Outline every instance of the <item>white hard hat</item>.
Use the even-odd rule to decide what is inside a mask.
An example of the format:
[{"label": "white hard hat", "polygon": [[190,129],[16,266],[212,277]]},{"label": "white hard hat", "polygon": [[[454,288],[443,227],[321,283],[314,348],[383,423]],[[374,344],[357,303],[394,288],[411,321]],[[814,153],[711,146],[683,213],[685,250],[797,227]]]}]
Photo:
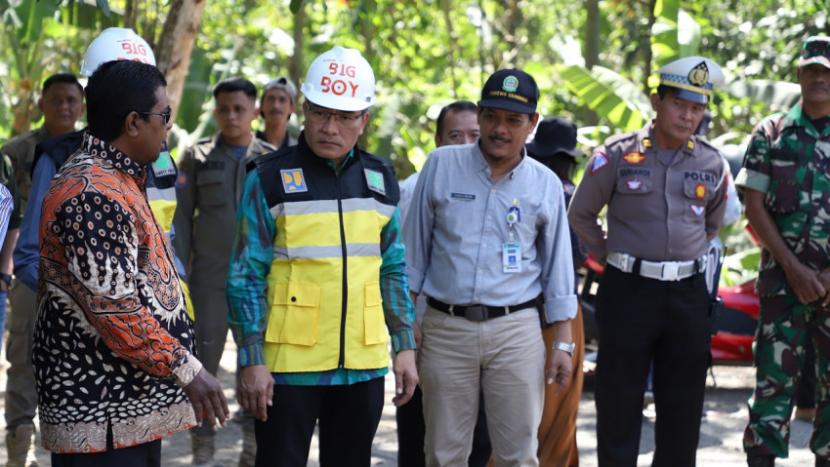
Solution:
[{"label": "white hard hat", "polygon": [[130,60],[137,61],[155,66],[156,62],[153,51],[147,42],[130,28],[111,27],[104,30],[89,46],[85,54],[81,68],[81,76],[90,77],[98,67],[105,62],[117,60]]},{"label": "white hard hat", "polygon": [[375,104],[375,80],[372,68],[357,50],[336,46],[330,50],[318,56],[311,64],[301,88],[302,93],[310,102],[323,107],[345,111],[357,111],[364,110]]}]

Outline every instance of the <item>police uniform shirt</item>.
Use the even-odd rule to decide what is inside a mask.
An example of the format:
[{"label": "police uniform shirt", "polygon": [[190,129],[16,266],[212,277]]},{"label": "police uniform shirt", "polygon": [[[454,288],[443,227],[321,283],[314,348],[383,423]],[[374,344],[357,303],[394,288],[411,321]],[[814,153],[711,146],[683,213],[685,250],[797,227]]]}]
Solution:
[{"label": "police uniform shirt", "polygon": [[[604,258],[608,252],[626,253],[637,258],[654,261],[685,261],[700,258],[704,253],[708,239],[716,234],[721,224],[726,206],[723,163],[718,151],[703,140],[693,137],[672,156],[670,152],[662,153],[655,147],[650,124],[640,131],[610,138],[594,154],[587,164],[583,178],[572,199],[569,210],[569,218],[572,228],[596,256]],[[607,203],[607,238],[597,220],[598,214]]]},{"label": "police uniform shirt", "polygon": [[[497,182],[492,182],[490,169],[477,143],[439,147],[430,155],[419,177],[404,225],[407,269],[411,290],[447,303],[459,305],[480,304],[495,306],[517,305],[544,295],[545,320],[549,323],[574,318],[577,308],[570,241],[562,184],[553,172],[543,165],[525,155],[516,167]],[[514,225],[515,240],[521,244],[521,272],[505,273],[503,269],[503,244],[510,241],[507,215],[512,205],[519,209],[519,218]]]},{"label": "police uniform shirt", "polygon": [[224,288],[230,257],[234,224],[247,172],[246,165],[257,157],[273,151],[275,147],[254,137],[243,158],[235,157],[218,135],[213,138],[202,140],[186,150],[179,164],[179,180],[177,184],[178,204],[174,219],[175,236],[173,242],[177,253],[188,270],[188,277],[193,288],[203,286]]}]

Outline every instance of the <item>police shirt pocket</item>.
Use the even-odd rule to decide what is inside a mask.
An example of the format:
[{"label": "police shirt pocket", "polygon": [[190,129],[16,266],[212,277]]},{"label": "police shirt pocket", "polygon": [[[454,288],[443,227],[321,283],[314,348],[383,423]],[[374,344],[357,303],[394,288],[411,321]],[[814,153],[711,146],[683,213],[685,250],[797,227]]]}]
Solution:
[{"label": "police shirt pocket", "polygon": [[317,342],[319,315],[320,311],[320,286],[312,283],[296,282],[291,282],[287,284],[276,284],[271,292],[271,305],[265,337],[267,342],[312,346]]},{"label": "police shirt pocket", "polygon": [[225,174],[220,170],[206,170],[204,169],[196,173],[196,182],[199,200],[198,201],[201,205],[208,206],[218,206],[226,204],[228,201],[225,191],[224,183]]},{"label": "police shirt pocket", "polygon": [[800,187],[796,178],[797,164],[793,161],[788,161],[774,160],[771,167],[771,183],[769,189],[765,195],[765,204],[772,213],[783,214],[795,212],[799,206],[799,197]]},{"label": "police shirt pocket", "polygon": [[683,193],[686,199],[686,210],[684,214],[684,219],[689,222],[694,223],[702,223],[705,218],[705,208],[707,200],[711,197],[711,188],[704,182],[692,180],[684,180]]},{"label": "police shirt pocket", "polygon": [[365,285],[364,298],[364,344],[369,345],[384,344],[388,342],[388,336],[382,304],[379,282],[370,282]]}]

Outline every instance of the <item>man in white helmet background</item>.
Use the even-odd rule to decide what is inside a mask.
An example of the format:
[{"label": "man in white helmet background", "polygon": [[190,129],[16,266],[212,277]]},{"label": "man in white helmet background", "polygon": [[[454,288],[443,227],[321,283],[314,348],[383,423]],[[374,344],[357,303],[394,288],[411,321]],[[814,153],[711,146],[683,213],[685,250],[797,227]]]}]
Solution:
[{"label": "man in white helmet background", "polygon": [[[25,211],[20,228],[20,236],[14,251],[14,274],[18,283],[11,295],[14,313],[10,320],[7,354],[10,364],[5,399],[7,430],[7,447],[10,465],[24,465],[34,434],[34,421],[37,401],[33,389],[35,385],[32,363],[32,342],[35,317],[35,292],[37,288],[40,253],[38,242],[41,208],[50,181],[68,158],[80,147],[85,129],[39,142],[35,148],[32,165],[24,170],[31,171],[31,186]],[[114,60],[130,60],[155,65],[155,57],[149,45],[130,28],[107,28],[88,46],[81,68],[81,74],[88,77],[103,63]],[[176,167],[165,148],[147,172],[146,190],[150,206],[156,219],[169,238],[176,205],[175,189]],[[184,270],[178,258],[174,257],[179,274],[184,278]],[[186,301],[190,309],[190,301],[185,288]]]},{"label": "man in white helmet background", "polygon": [[257,466],[305,466],[314,429],[319,420],[320,466],[370,466],[372,442],[383,410],[384,376],[388,371],[390,335],[396,384],[395,405],[408,402],[417,383],[412,325],[415,313],[409,296],[398,208],[398,186],[389,163],[355,146],[369,119],[369,110],[374,103],[374,72],[357,50],[335,47],[314,59],[303,83],[305,126],[297,145],[260,158],[246,180],[237,222],[227,286],[231,325],[237,345],[241,377],[238,395],[241,405],[256,416]]}]

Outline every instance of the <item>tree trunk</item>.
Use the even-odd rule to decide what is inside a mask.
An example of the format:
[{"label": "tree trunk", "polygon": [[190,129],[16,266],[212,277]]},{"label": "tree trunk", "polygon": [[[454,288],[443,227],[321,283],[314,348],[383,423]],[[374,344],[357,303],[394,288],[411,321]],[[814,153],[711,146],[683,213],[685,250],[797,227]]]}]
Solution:
[{"label": "tree trunk", "polygon": [[587,0],[586,6],[585,45],[584,55],[585,61],[585,67],[590,70],[595,66],[599,64],[600,23],[598,0]]},{"label": "tree trunk", "polygon": [[181,100],[185,82],[188,72],[193,46],[198,33],[203,13],[207,0],[173,0],[166,18],[156,53],[157,65],[168,81],[167,91],[172,111],[172,118],[175,122],[177,110]]},{"label": "tree trunk", "polygon": [[[299,86],[300,82],[303,77],[304,69],[304,36],[303,32],[306,16],[306,5],[303,1],[293,18],[293,27],[292,31],[294,42],[294,48],[293,55],[289,64],[289,75],[293,82]],[[297,110],[300,111],[299,107]]]}]

